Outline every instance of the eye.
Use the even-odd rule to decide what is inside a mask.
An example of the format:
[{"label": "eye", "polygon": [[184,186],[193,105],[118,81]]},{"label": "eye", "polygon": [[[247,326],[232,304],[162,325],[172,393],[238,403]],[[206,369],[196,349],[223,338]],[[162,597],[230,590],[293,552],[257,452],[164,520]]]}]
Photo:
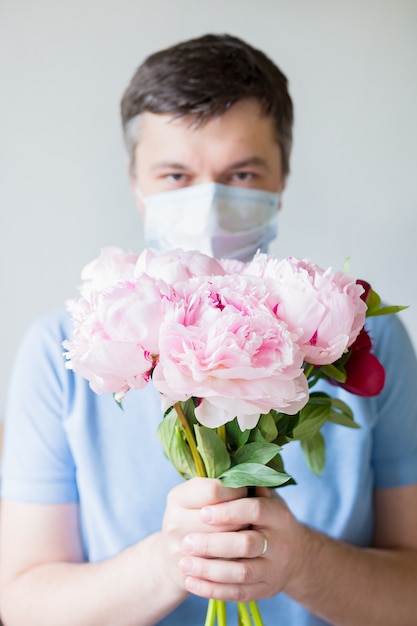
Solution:
[{"label": "eye", "polygon": [[183,183],[187,181],[187,175],[183,173],[169,173],[165,175],[165,178],[168,182],[176,184],[179,183]]},{"label": "eye", "polygon": [[251,181],[255,178],[255,174],[253,172],[243,171],[238,171],[240,172],[236,172],[231,175],[231,180],[235,182],[247,182]]}]

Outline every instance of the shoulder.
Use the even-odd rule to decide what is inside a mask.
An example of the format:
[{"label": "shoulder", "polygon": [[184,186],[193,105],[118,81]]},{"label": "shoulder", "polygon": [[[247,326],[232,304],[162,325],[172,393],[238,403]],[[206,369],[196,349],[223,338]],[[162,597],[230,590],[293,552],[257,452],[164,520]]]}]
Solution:
[{"label": "shoulder", "polygon": [[[377,400],[379,405],[387,404],[391,400],[396,403],[397,409],[406,402],[413,407],[413,419],[415,419],[417,410],[417,396],[415,392],[415,382],[417,378],[417,359],[413,345],[406,329],[399,315],[369,317],[366,322],[373,345],[373,351],[384,366],[386,377],[385,386]],[[393,405],[388,404],[391,410],[395,410]]]},{"label": "shoulder", "polygon": [[72,333],[72,324],[69,314],[65,308],[60,308],[48,312],[34,319],[24,333],[20,343],[17,355],[17,360],[31,360],[33,357],[39,359],[39,354],[46,352],[58,355],[61,360],[63,351],[62,342],[70,337]]},{"label": "shoulder", "polygon": [[69,337],[72,332],[72,328],[70,316],[68,312],[63,306],[43,314],[34,319],[29,326],[23,337],[23,341],[43,341],[65,339]]},{"label": "shoulder", "polygon": [[21,389],[26,388],[29,384],[40,388],[54,381],[60,387],[68,384],[68,372],[65,366],[64,349],[61,343],[72,335],[72,325],[70,317],[65,308],[59,308],[42,315],[32,321],[22,338],[16,354],[10,386],[11,392],[16,386]]},{"label": "shoulder", "polygon": [[374,316],[367,319],[365,324],[371,338],[373,346],[373,350],[386,368],[393,362],[397,363],[400,359],[404,366],[409,366],[414,369],[417,365],[415,351],[409,335],[401,319],[401,314],[393,314],[395,315]]}]

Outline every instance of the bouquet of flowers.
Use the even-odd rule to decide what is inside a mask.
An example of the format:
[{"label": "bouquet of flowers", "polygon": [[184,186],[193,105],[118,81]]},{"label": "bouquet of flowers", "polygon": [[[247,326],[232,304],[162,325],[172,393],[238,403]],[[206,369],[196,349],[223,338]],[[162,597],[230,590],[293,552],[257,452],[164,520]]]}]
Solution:
[{"label": "bouquet of flowers", "polygon": [[[68,303],[74,329],[72,339],[64,342],[68,367],[87,379],[94,393],[111,392],[119,404],[130,389],[141,389],[151,381],[161,395],[163,417],[158,433],[165,452],[183,478],[202,476],[219,479],[227,486],[278,487],[294,481],[285,471],[280,453],[283,445],[298,439],[310,469],[319,474],[325,465],[325,448],[321,429],[326,422],[357,428],[351,409],[344,402],[321,391],[311,391],[317,381],[323,378],[356,394],[370,396],[378,394],[384,386],[384,369],[371,350],[372,344],[364,324],[366,316],[398,312],[404,307],[382,307],[380,298],[366,282],[353,279],[348,273],[322,269],[312,262],[291,257],[280,260],[259,252],[249,264],[231,260],[219,261],[195,251],[175,250],[158,255],[146,248],[140,256],[110,247],[83,269],[79,298]],[[238,603],[239,624],[262,626],[262,620],[255,601],[248,605]],[[224,602],[210,600],[205,626],[226,624]]]}]

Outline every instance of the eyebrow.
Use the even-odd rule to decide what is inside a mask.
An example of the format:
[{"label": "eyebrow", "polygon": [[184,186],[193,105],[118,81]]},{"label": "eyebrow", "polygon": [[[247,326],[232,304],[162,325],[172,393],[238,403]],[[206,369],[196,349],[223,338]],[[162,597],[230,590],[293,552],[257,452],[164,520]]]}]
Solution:
[{"label": "eyebrow", "polygon": [[[227,166],[226,171],[235,170],[243,168],[252,166],[256,166],[261,167],[267,170],[270,169],[265,159],[257,156],[253,156],[242,160],[234,162]],[[182,171],[187,171],[189,167],[179,162],[166,160],[154,164],[151,169],[155,171],[167,169],[172,169]]]},{"label": "eyebrow", "polygon": [[231,164],[227,168],[228,170],[244,168],[250,166],[259,166],[269,171],[269,167],[265,159],[257,156],[253,156],[242,160],[241,161],[237,161]]},{"label": "eyebrow", "polygon": [[189,168],[183,164],[179,162],[171,161],[161,161],[152,165],[151,170],[154,171],[168,169],[172,169],[184,171],[188,170]]}]

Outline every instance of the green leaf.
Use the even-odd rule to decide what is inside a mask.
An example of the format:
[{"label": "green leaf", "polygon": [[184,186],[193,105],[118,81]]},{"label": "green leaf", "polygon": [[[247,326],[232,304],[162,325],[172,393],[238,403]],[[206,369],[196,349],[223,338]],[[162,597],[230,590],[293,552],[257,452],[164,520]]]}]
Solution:
[{"label": "green leaf", "polygon": [[[276,471],[283,474],[287,472],[285,472],[284,464],[282,458],[280,454],[277,454],[267,465]],[[282,486],[292,485],[296,485],[296,481],[291,477],[289,481]]]},{"label": "green leaf", "polygon": [[268,443],[260,431],[257,427],[254,427],[250,432],[249,442],[251,443],[255,442],[259,443],[264,444],[264,445]]},{"label": "green leaf", "polygon": [[278,487],[288,482],[292,478],[284,473],[278,472],[267,466],[256,463],[242,463],[229,468],[227,471],[222,473],[219,477],[223,484],[230,487],[253,486]]},{"label": "green leaf", "polygon": [[194,398],[190,397],[187,401],[183,402],[180,403],[184,414],[190,426],[197,423],[197,420],[195,416],[195,405]]},{"label": "green leaf", "polygon": [[115,393],[113,393],[113,398],[116,403],[120,409],[124,412],[124,409],[123,405],[122,400],[117,398],[117,394]]},{"label": "green leaf", "polygon": [[265,465],[275,457],[281,449],[278,445],[270,443],[252,442],[240,447],[233,456],[233,460],[235,464],[248,463],[248,462],[264,464]]},{"label": "green leaf", "polygon": [[408,306],[395,305],[385,306],[381,306],[382,302],[380,296],[371,288],[368,294],[366,301],[367,306],[366,317],[378,316],[383,315],[395,314],[403,310],[408,308]]},{"label": "green leaf", "polygon": [[315,475],[320,475],[324,469],[325,463],[325,442],[322,434],[318,432],[314,436],[301,440],[301,447],[305,458],[309,468]]},{"label": "green leaf", "polygon": [[328,394],[322,391],[314,391],[310,393],[309,403],[320,404],[327,404],[331,401],[331,396]]},{"label": "green leaf", "polygon": [[380,307],[380,308],[373,310],[369,311],[369,308],[365,315],[368,317],[375,316],[379,316],[391,314],[395,314],[399,312],[408,308],[410,308],[406,305],[407,306],[396,305],[392,305],[390,306]]},{"label": "green leaf", "polygon": [[257,426],[264,438],[268,442],[273,442],[278,435],[278,430],[274,418],[271,413],[266,414],[262,414],[258,422]]},{"label": "green leaf", "polygon": [[333,412],[329,415],[328,420],[329,422],[334,424],[339,425],[350,428],[356,429],[360,429],[360,425],[356,422],[352,420],[344,415],[336,412]]},{"label": "green leaf", "polygon": [[188,445],[184,438],[175,412],[171,412],[158,426],[158,435],[164,451],[166,455],[180,474],[184,477],[193,477],[197,476],[197,471]]},{"label": "green leaf", "polygon": [[366,315],[367,316],[373,315],[376,310],[380,309],[381,303],[381,299],[377,292],[376,292],[371,288],[367,296],[366,301],[367,308]]},{"label": "green leaf", "polygon": [[293,437],[293,431],[299,422],[300,414],[290,415],[284,413],[276,412],[271,411],[271,414],[274,415],[275,419],[276,426],[278,430],[278,437],[276,442],[280,445],[284,445],[288,439]]},{"label": "green leaf", "polygon": [[330,410],[331,405],[330,401],[324,404],[317,404],[310,402],[307,403],[300,412],[300,419],[298,425],[294,428],[293,435],[294,439],[301,439],[308,438],[316,434],[320,430],[327,420]]},{"label": "green leaf", "polygon": [[231,421],[226,423],[227,439],[233,449],[236,449],[245,444],[248,440],[249,436],[251,432],[249,428],[243,431],[241,429],[236,418]]},{"label": "green leaf", "polygon": [[197,448],[202,458],[209,478],[216,478],[230,467],[231,462],[230,457],[225,444],[215,430],[196,424],[194,428],[196,436]]},{"label": "green leaf", "polygon": [[332,379],[338,382],[345,383],[347,376],[343,368],[339,368],[332,364],[330,364],[321,366],[321,371],[327,376]]},{"label": "green leaf", "polygon": [[360,428],[360,425],[355,422],[353,413],[349,406],[343,401],[339,399],[335,398],[331,398],[331,409],[329,413],[328,420],[329,422],[340,425],[352,428]]},{"label": "green leaf", "polygon": [[327,421],[336,424],[353,428],[357,428],[361,427],[354,421],[354,416],[352,411],[348,405],[340,399],[331,397],[328,394],[321,392],[312,393],[307,404],[300,412],[300,419],[298,424],[293,433],[294,438],[302,440],[310,437],[320,431],[322,427]]},{"label": "green leaf", "polygon": [[348,417],[352,420],[354,419],[354,416],[352,411],[350,407],[344,401],[337,398],[330,397],[331,404],[332,408],[338,411],[342,414]]}]

